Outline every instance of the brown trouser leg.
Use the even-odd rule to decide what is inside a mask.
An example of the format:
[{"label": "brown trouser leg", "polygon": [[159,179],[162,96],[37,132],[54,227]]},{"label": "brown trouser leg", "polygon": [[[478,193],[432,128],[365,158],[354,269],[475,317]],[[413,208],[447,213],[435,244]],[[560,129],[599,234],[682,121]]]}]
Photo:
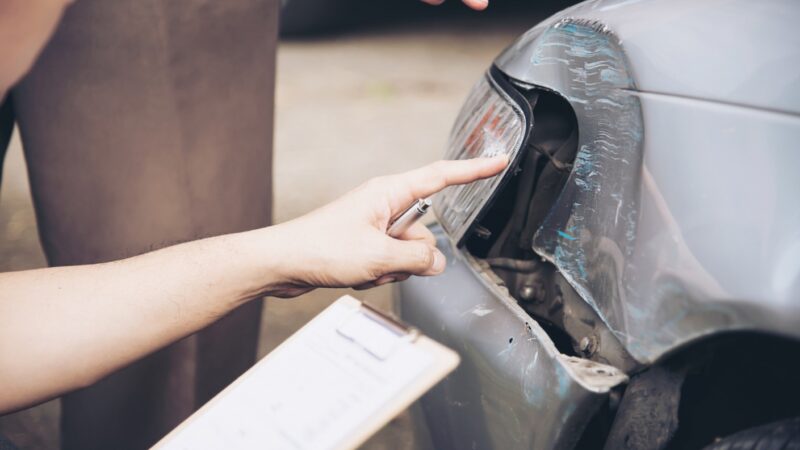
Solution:
[{"label": "brown trouser leg", "polygon": [[[43,247],[52,266],[100,262],[126,257],[176,242],[266,226],[270,223],[273,101],[278,0],[81,0],[73,4],[30,74],[13,91],[14,110],[22,134]],[[62,446],[67,449],[142,448],[151,444],[246,369],[254,361],[262,302],[252,302],[197,335],[164,349],[88,388],[65,396],[62,405]]]}]

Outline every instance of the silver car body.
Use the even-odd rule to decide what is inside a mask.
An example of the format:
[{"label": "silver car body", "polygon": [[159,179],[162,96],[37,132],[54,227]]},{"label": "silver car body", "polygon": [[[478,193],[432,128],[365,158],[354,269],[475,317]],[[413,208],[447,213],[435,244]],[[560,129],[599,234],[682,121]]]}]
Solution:
[{"label": "silver car body", "polygon": [[[532,28],[498,57],[494,65],[518,84],[547,89],[562,95],[575,111],[579,129],[579,151],[567,185],[534,239],[534,252],[552,262],[638,364],[644,366],[703,337],[745,330],[770,333],[800,340],[800,140],[800,8],[798,1],[693,0],[596,1],[581,2]],[[582,360],[573,362],[557,351],[548,336],[477,260],[457,248],[440,232],[440,247],[451,259],[446,273],[437,279],[413,279],[398,287],[402,317],[462,353],[462,366],[422,401],[426,421],[437,448],[572,448],[599,403],[624,376],[613,368]],[[599,371],[608,378],[590,377]]]}]

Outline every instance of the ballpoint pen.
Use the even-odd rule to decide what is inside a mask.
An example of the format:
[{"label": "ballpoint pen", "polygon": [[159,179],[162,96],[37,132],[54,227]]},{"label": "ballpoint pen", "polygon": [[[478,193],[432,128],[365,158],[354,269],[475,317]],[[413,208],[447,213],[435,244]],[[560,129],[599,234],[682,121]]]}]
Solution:
[{"label": "ballpoint pen", "polygon": [[386,233],[391,237],[397,238],[410,228],[416,221],[423,217],[432,204],[431,199],[419,199],[410,206],[391,223]]}]

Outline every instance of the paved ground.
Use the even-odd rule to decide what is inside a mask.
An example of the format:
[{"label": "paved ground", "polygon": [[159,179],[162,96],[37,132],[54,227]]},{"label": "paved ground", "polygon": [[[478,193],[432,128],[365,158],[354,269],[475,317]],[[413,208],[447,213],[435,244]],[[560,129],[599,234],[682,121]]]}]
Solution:
[{"label": "paved ground", "polygon": [[[496,54],[523,30],[535,24],[542,13],[527,11],[522,14],[490,16],[458,14],[357,29],[343,34],[283,42],[279,52],[275,165],[276,221],[284,221],[302,214],[330,200],[372,176],[411,169],[440,157],[452,122],[470,86],[478,79]],[[0,200],[0,271],[41,267],[45,262],[39,249],[20,145],[16,139],[7,157]],[[344,291],[325,289],[292,300],[266,299],[259,354],[267,353]],[[44,449],[57,447],[57,400],[27,411],[0,418],[0,430],[24,448]],[[368,443],[365,448],[415,448],[408,415],[401,416]],[[391,305],[388,287],[355,294],[360,298],[386,309]]]}]

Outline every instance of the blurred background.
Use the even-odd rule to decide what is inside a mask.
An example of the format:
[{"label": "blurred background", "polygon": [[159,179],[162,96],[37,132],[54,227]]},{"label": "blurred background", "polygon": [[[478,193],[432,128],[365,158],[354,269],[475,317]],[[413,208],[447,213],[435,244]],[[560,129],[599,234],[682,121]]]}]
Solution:
[{"label": "blurred background", "polygon": [[[472,12],[456,0],[449,0],[444,6],[432,7],[410,0],[289,0],[284,3],[282,41],[278,50],[274,169],[276,223],[289,220],[326,203],[373,176],[407,170],[435,160],[442,155],[450,127],[467,93],[499,52],[523,32],[568,3],[561,1],[528,1],[494,0],[486,12]],[[20,141],[15,135],[6,158],[0,193],[0,272],[45,266],[39,244]],[[266,299],[259,348],[262,357],[347,290],[319,290],[292,300]],[[0,418],[0,432],[24,449],[58,449],[58,400]],[[408,414],[402,414],[363,447],[371,449],[409,449],[417,447]],[[392,308],[390,286],[355,293],[359,298],[385,310]]]}]

